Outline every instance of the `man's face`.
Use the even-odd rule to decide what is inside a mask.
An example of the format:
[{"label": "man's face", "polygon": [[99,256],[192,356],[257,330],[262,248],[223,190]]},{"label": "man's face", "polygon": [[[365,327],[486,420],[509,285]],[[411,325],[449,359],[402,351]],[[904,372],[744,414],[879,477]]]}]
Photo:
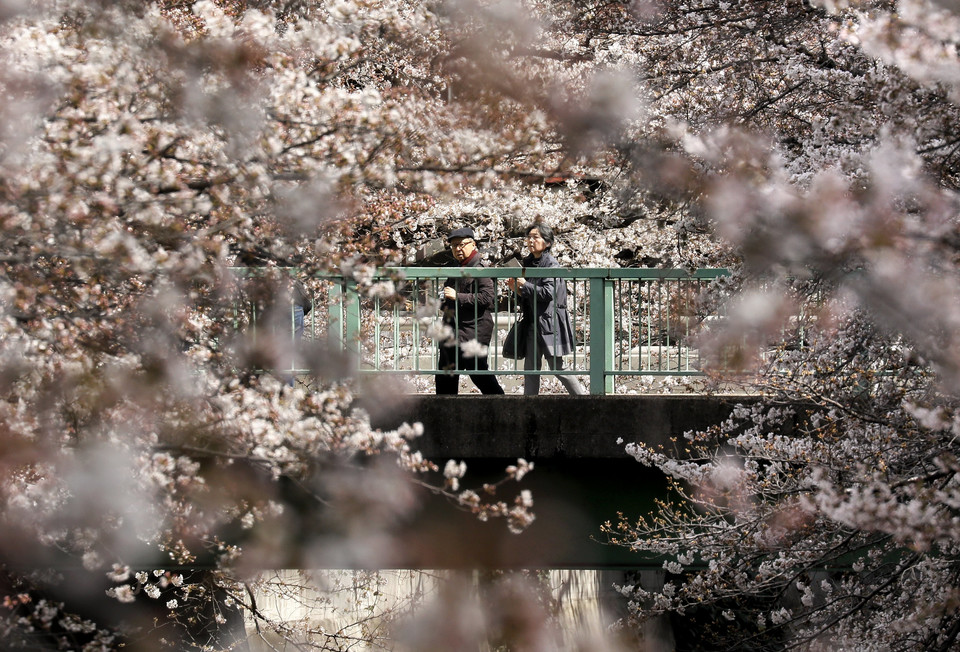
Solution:
[{"label": "man's face", "polygon": [[450,241],[450,244],[452,252],[457,261],[462,263],[470,257],[476,249],[476,245],[475,241],[469,238],[455,238]]}]

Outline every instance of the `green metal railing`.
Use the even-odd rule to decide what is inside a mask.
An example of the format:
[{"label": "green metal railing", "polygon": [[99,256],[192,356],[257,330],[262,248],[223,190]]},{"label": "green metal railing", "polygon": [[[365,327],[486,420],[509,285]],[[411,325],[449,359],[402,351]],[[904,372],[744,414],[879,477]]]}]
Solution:
[{"label": "green metal railing", "polygon": [[[698,351],[689,340],[703,322],[719,317],[701,304],[704,288],[714,280],[729,273],[722,269],[704,269],[693,272],[675,269],[455,268],[383,268],[349,276],[325,275],[316,280],[321,289],[313,294],[302,337],[309,339],[325,339],[341,350],[352,354],[360,374],[405,374],[426,375],[443,373],[437,366],[440,329],[440,296],[445,280],[453,278],[493,278],[499,300],[493,336],[488,349],[489,371],[465,369],[461,372],[517,377],[531,374],[588,376],[591,395],[614,394],[615,380],[638,376],[702,375]],[[575,351],[564,358],[564,370],[523,370],[523,362],[504,358],[501,353],[507,331],[518,316],[516,296],[507,288],[507,279],[516,278],[561,278],[567,287],[568,311],[574,323]],[[295,359],[287,371],[291,376],[307,372]]]}]

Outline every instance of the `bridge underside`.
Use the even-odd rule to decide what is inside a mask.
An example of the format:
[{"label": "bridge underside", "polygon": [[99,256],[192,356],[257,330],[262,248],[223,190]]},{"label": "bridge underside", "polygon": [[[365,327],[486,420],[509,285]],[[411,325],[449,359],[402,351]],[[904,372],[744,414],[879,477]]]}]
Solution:
[{"label": "bridge underside", "polygon": [[462,513],[441,498],[428,497],[421,513],[398,532],[402,544],[378,566],[387,567],[450,568],[653,568],[663,563],[604,543],[601,526],[605,521],[616,522],[618,511],[632,520],[653,510],[655,498],[666,496],[665,480],[658,471],[644,467],[624,452],[625,443],[639,441],[673,450],[674,440],[690,430],[702,429],[722,421],[736,403],[752,400],[742,396],[541,396],[536,397],[467,395],[455,397],[416,396],[384,407],[371,399],[364,402],[376,427],[393,428],[403,422],[422,422],[425,435],[415,443],[425,456],[442,465],[448,458],[467,462],[468,470],[463,487],[472,488],[502,478],[505,467],[522,457],[536,466],[520,483],[509,482],[498,489],[498,497],[509,502],[523,488],[533,493],[536,521],[520,535],[510,534],[502,521],[479,522],[473,515]]}]

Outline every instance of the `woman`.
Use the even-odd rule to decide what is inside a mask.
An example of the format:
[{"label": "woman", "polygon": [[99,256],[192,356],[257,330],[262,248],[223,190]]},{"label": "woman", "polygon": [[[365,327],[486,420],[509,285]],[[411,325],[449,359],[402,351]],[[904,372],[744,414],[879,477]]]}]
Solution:
[{"label": "woman", "polygon": [[[572,353],[574,345],[573,329],[567,309],[567,290],[564,280],[553,278],[539,278],[529,279],[509,279],[508,284],[519,295],[523,316],[521,321],[520,336],[525,338],[524,370],[540,370],[544,357],[550,369],[556,371],[563,370],[562,356]],[[550,227],[540,224],[527,227],[525,243],[530,253],[522,261],[523,266],[545,268],[560,266],[549,250],[554,242],[554,233]],[[588,393],[574,376],[558,375],[560,381],[570,394],[583,395]],[[539,395],[540,374],[524,375],[524,395]]]}]

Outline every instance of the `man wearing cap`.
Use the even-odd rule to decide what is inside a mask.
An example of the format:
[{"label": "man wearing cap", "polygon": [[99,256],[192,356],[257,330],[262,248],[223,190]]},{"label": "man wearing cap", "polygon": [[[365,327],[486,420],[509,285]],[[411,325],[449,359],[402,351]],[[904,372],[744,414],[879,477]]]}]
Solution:
[{"label": "man wearing cap", "polygon": [[[469,372],[488,370],[487,354],[477,355],[480,349],[488,346],[493,332],[494,324],[492,313],[496,304],[496,294],[494,280],[490,278],[451,278],[446,281],[443,288],[441,308],[444,323],[452,328],[457,337],[440,343],[438,367],[441,372],[436,377],[436,394],[457,394],[459,389],[459,373],[463,371],[468,374],[475,385],[483,394],[505,394],[496,376]],[[452,230],[447,239],[454,257],[462,267],[482,267],[473,229],[468,227]]]}]

